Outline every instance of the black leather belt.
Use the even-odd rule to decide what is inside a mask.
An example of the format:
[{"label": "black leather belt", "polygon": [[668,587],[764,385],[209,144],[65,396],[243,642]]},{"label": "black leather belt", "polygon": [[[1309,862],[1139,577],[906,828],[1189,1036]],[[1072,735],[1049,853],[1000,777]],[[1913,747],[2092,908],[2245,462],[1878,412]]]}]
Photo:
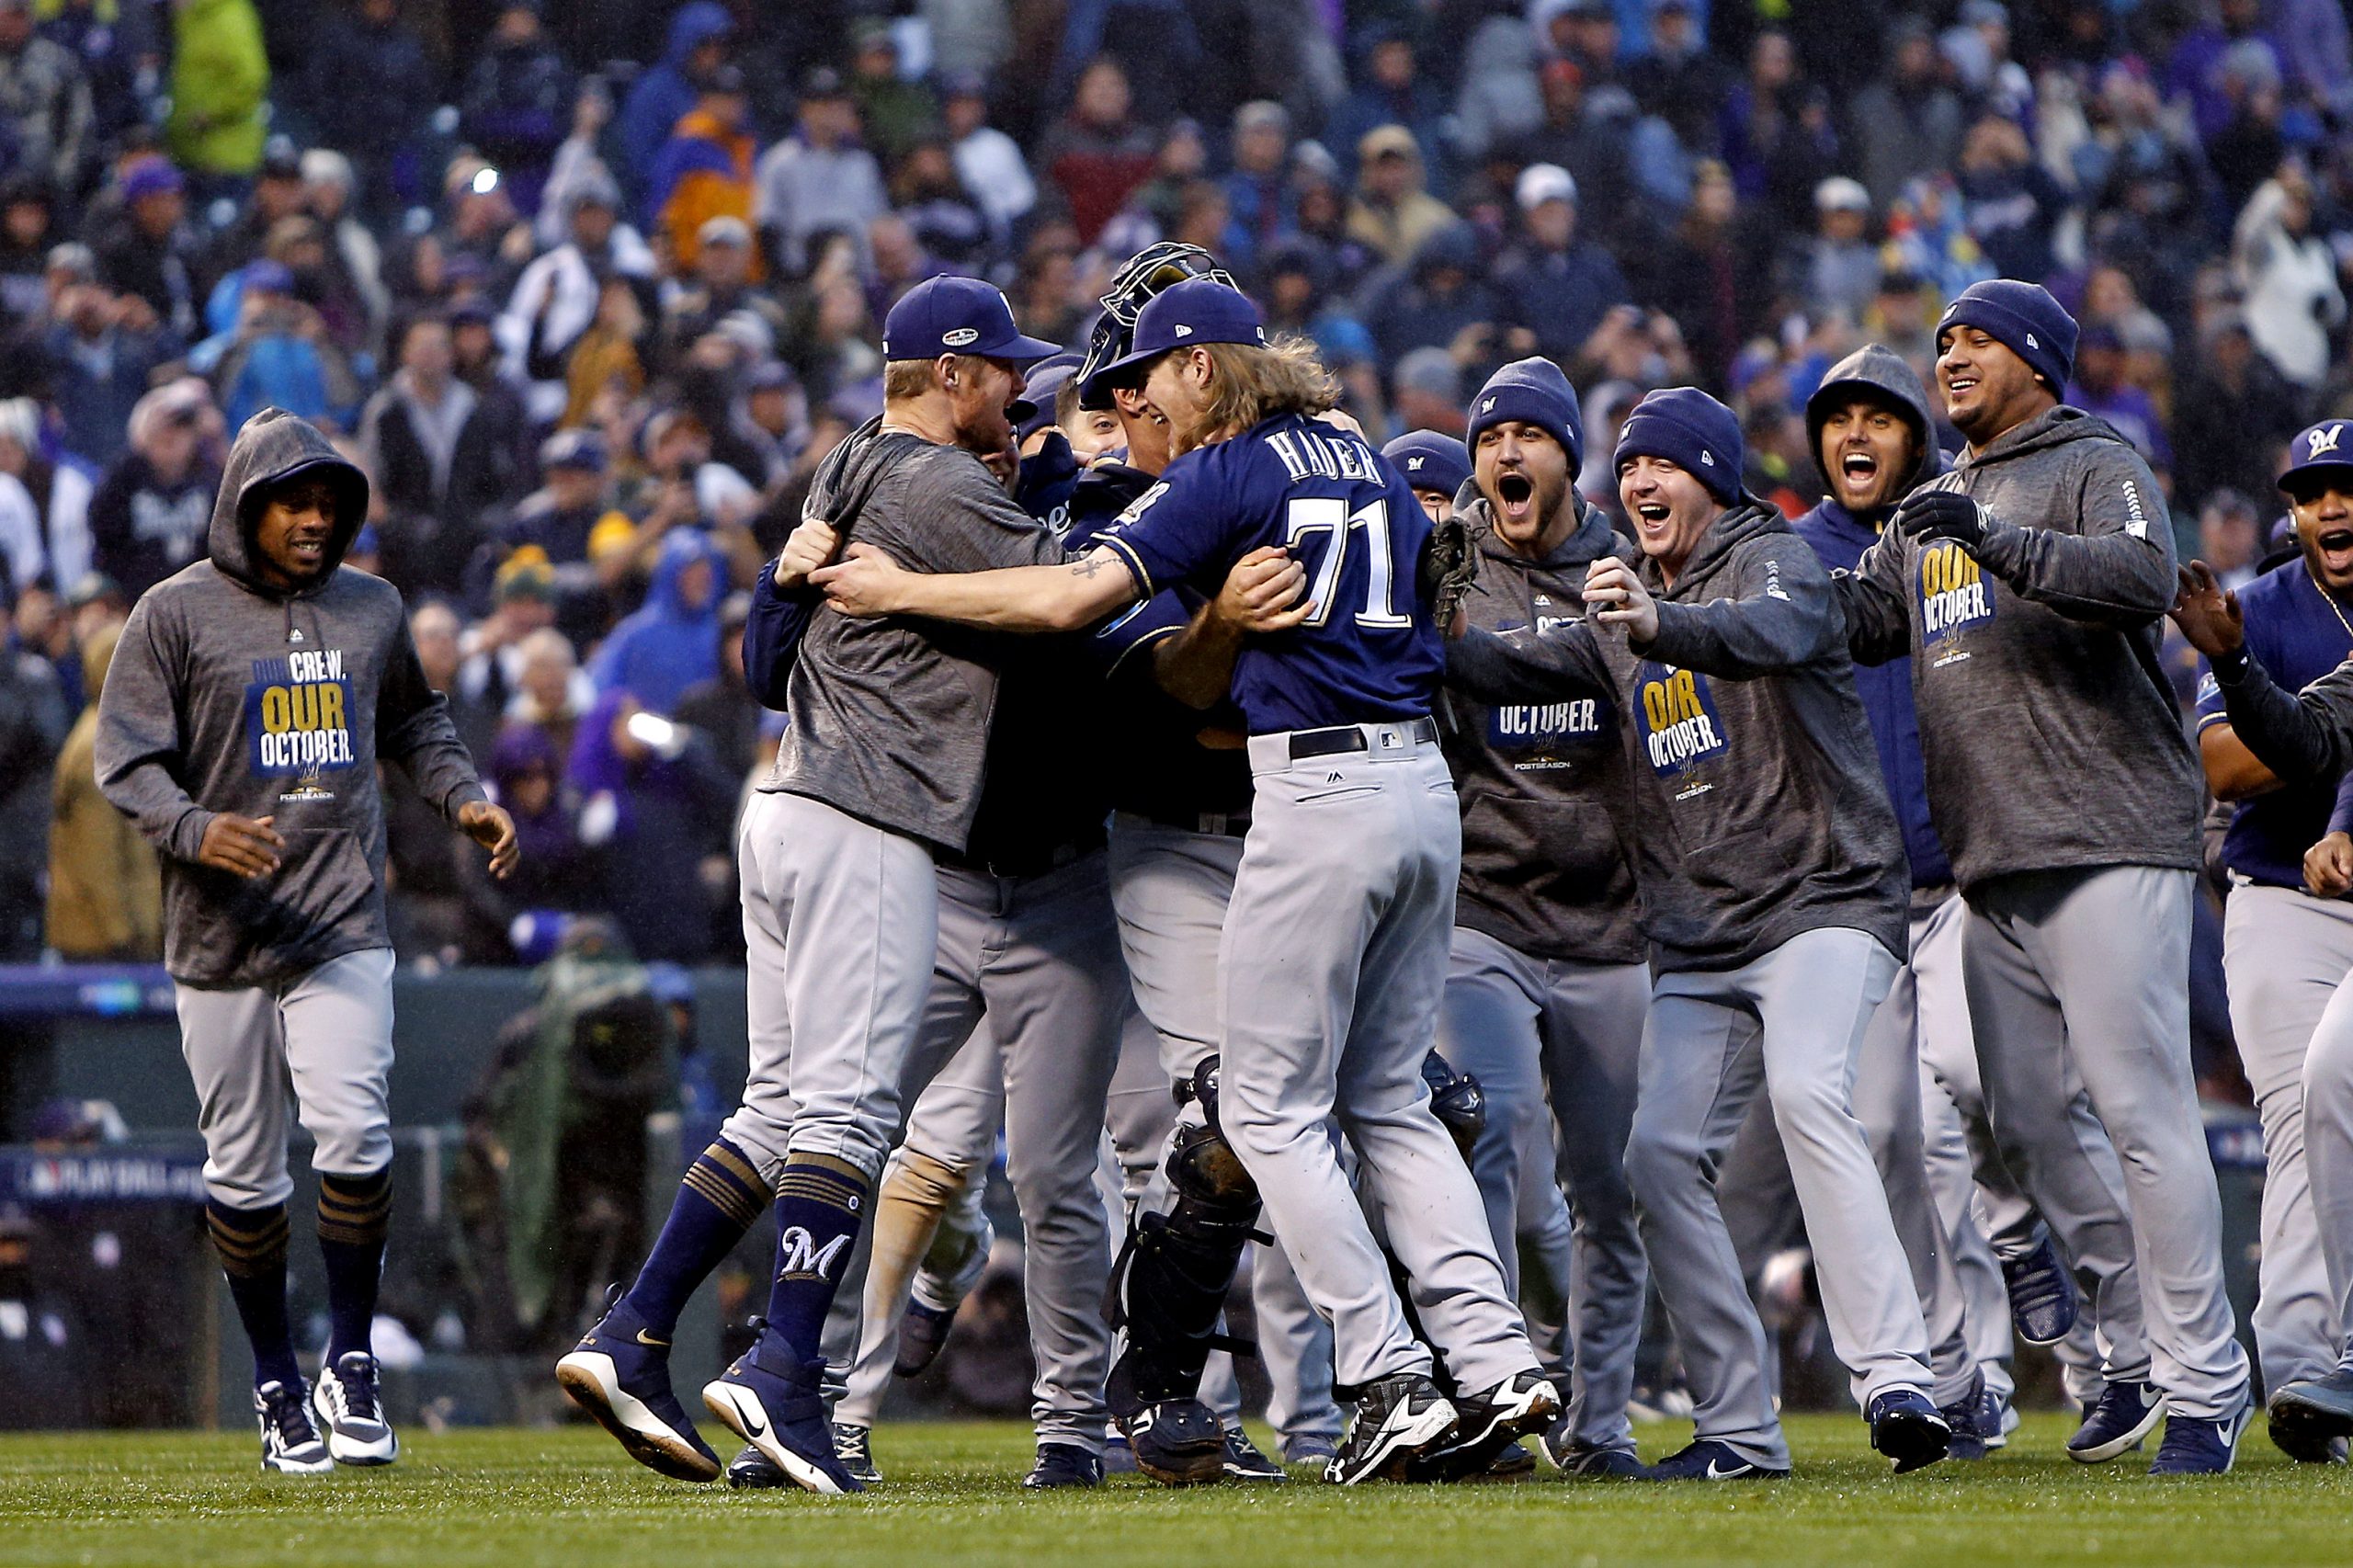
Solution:
[{"label": "black leather belt", "polygon": [[1252,822],[1249,814],[1245,812],[1233,813],[1202,812],[1199,813],[1156,812],[1137,813],[1154,825],[1184,832],[1220,836],[1246,837]]},{"label": "black leather belt", "polygon": [[[1370,751],[1370,745],[1365,733],[1366,725],[1347,725],[1314,730],[1291,732],[1288,737],[1289,756],[1293,760]],[[1427,717],[1401,722],[1384,722],[1403,731],[1408,739],[1415,742],[1433,742],[1438,738],[1434,721]]]},{"label": "black leather belt", "polygon": [[1100,831],[1039,851],[1030,851],[1014,855],[983,857],[936,847],[934,857],[936,864],[975,874],[1006,880],[1021,880],[1042,876],[1065,868],[1105,847],[1105,835]]}]

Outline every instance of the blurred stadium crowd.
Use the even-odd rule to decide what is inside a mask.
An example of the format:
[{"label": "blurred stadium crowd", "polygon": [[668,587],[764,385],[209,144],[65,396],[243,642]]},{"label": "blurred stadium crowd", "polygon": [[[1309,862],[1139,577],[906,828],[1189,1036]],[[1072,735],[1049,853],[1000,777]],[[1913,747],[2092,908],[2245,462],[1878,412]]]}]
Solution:
[{"label": "blurred stadium crowd", "polygon": [[1463,429],[1465,396],[1501,361],[1540,352],[1569,370],[1588,411],[1591,498],[1618,506],[1606,465],[1621,414],[1648,388],[1688,381],[1728,397],[1745,422],[1752,488],[1794,512],[1820,497],[1799,411],[1827,364],[1873,337],[1926,367],[1940,307],[1968,282],[1998,274],[2046,282],[2086,324],[2070,401],[2126,430],[2169,486],[2180,542],[2237,581],[2265,555],[2283,440],[2311,418],[2353,412],[2344,274],[2353,256],[2353,49],[2340,0],[947,0],[449,5],[443,0],[0,0],[0,560],[10,647],[0,665],[0,960],[153,958],[159,944],[152,855],[95,791],[88,712],[129,602],[202,551],[225,437],[269,403],[330,426],[375,481],[370,524],[353,560],[404,590],[428,671],[525,835],[523,873],[497,886],[395,790],[392,875],[403,956],[439,964],[540,961],[574,915],[608,914],[643,959],[726,962],[738,949],[730,835],[739,792],[774,744],[734,654],[743,589],[792,526],[814,463],[881,400],[878,322],[905,289],[943,271],[998,280],[1031,335],[1081,342],[1109,267],[1157,237],[1215,249],[1281,326],[1314,339],[1371,434]]}]

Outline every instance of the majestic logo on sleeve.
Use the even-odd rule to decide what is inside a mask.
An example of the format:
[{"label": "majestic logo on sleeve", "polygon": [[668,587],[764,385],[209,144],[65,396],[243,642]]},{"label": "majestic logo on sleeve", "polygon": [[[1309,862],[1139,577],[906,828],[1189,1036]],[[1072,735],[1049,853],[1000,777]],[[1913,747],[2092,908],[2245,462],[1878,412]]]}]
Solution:
[{"label": "majestic logo on sleeve", "polygon": [[[1636,671],[1641,728],[1646,756],[1654,773],[1663,778],[1677,778],[1693,772],[1727,751],[1725,732],[1706,678],[1696,672],[1644,660]],[[1689,787],[1677,792],[1677,799],[1705,792],[1712,784],[1694,779]]]},{"label": "majestic logo on sleeve", "polygon": [[1978,563],[1959,545],[1946,540],[1927,544],[1918,552],[1916,586],[1919,625],[1924,650],[1939,650],[1932,668],[1968,657],[1964,634],[1972,628],[1994,618],[1994,600]]},{"label": "majestic logo on sleeve", "polygon": [[349,725],[350,693],[340,650],[317,650],[252,661],[253,678],[245,693],[244,713],[249,767],[256,776],[291,779],[294,785],[280,801],[329,800],[335,797],[323,782],[324,774],[350,769],[357,762]]}]

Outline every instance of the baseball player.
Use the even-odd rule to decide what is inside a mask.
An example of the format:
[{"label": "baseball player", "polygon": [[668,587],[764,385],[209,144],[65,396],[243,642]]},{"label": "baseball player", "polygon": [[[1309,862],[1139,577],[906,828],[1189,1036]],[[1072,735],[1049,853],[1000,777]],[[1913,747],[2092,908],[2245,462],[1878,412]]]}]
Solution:
[{"label": "baseball player", "polygon": [[[381,1411],[370,1337],[392,1194],[388,1074],[392,1054],[392,953],[381,889],[386,847],[376,763],[395,762],[453,825],[490,849],[493,872],[506,876],[518,857],[512,822],[485,797],[440,696],[426,684],[397,592],[380,579],[340,566],[367,514],[368,480],[306,422],[272,407],[252,416],[234,439],[213,511],[207,555],[144,593],[125,626],[100,702],[95,759],[100,788],[164,855],[167,963],[207,1148],[208,1221],[253,1353],[263,1468],[295,1474],[393,1462],[399,1445]],[[287,1310],[289,1095],[313,1140],[330,1332],[315,1393],[299,1371]]]},{"label": "baseball player", "polygon": [[[1440,704],[1443,737],[1463,806],[1463,857],[1438,1043],[1449,1063],[1478,1079],[1489,1114],[1471,1154],[1507,1282],[1517,1294],[1521,1216],[1530,1203],[1557,1206],[1563,1184],[1574,1199],[1574,1253],[1567,1283],[1570,1388],[1566,1426],[1545,1441],[1559,1468],[1574,1476],[1624,1477],[1641,1473],[1628,1414],[1647,1272],[1622,1158],[1632,1122],[1641,1040],[1652,994],[1632,879],[1617,817],[1630,787],[1613,701],[1595,694],[1563,701],[1489,705],[1459,689]],[[1579,619],[1589,563],[1631,548],[1574,487],[1584,460],[1582,419],[1573,386],[1552,362],[1535,358],[1502,367],[1472,400],[1467,430],[1472,460],[1438,477],[1476,480],[1463,514],[1481,537],[1482,573],[1463,605],[1471,626],[1500,632]],[[1416,451],[1410,435],[1388,449],[1409,477],[1451,453]]]},{"label": "baseball player", "polygon": [[[2234,1033],[2262,1117],[2267,1169],[2262,1196],[2259,1293],[2252,1322],[2265,1389],[2272,1393],[2335,1371],[2343,1342],[2338,1301],[2332,1290],[2305,1156],[2306,1053],[2322,1014],[2353,964],[2353,903],[2306,893],[2303,852],[2325,835],[2335,792],[2325,777],[2285,781],[2258,761],[2233,730],[2219,685],[2210,674],[2200,685],[2198,740],[2208,784],[2217,799],[2236,803],[2222,852],[2232,881],[2224,917],[2224,960]],[[2246,653],[2289,689],[2300,689],[2353,657],[2353,454],[2338,449],[2353,425],[2329,420],[2302,432],[2290,443],[2290,466],[2279,481],[2290,501],[2299,550],[2293,558],[2238,590]],[[2275,1415],[2269,1425],[2275,1442],[2300,1460],[2323,1463],[2343,1456],[2344,1442]]]},{"label": "baseball player", "polygon": [[[1398,475],[1359,437],[1317,421],[1336,392],[1303,345],[1267,345],[1256,308],[1230,286],[1199,278],[1175,285],[1142,307],[1130,355],[1104,369],[1142,370],[1148,402],[1170,425],[1176,461],[1079,561],[1044,571],[944,576],[903,572],[869,549],[815,574],[837,606],[858,615],[918,615],[1017,630],[1067,630],[1092,623],[1173,582],[1215,585],[1234,562],[1267,547],[1290,548],[1313,577],[1288,630],[1249,639],[1237,654],[1232,687],[1249,731],[1255,799],[1219,960],[1220,1057],[1192,1085],[1231,1150],[1180,1140],[1180,1168],[1199,1154],[1242,1170],[1200,1172],[1202,1187],[1233,1196],[1255,1185],[1310,1298],[1334,1324],[1337,1381],[1359,1391],[1354,1417],[1326,1479],[1346,1484],[1392,1474],[1442,1447],[1500,1448],[1550,1424],[1560,1406],[1508,1299],[1469,1174],[1431,1110],[1420,1064],[1435,1029],[1461,841],[1454,795],[1427,712],[1441,663],[1421,562],[1431,525]],[[1355,1191],[1342,1171],[1327,1124],[1335,1116],[1362,1162],[1361,1179],[1413,1283],[1415,1306],[1463,1395],[1449,1402],[1430,1381],[1431,1351],[1413,1336]]]},{"label": "baseball player", "polygon": [[[711,1412],[799,1487],[826,1494],[863,1489],[835,1456],[822,1394],[824,1324],[900,1115],[899,1088],[923,1028],[940,949],[939,849],[962,855],[975,822],[997,676],[968,639],[922,621],[860,622],[820,609],[812,619],[787,681],[788,725],[775,767],[746,809],[739,837],[747,954],[751,1067],[744,1103],[686,1176],[671,1215],[636,1281],[557,1369],[561,1383],[642,1463],[681,1479],[712,1480],[722,1470],[668,1385],[667,1341],[690,1293],[773,1199],[780,1238],[776,1276],[759,1342],[703,1392]],[[1003,454],[1014,444],[1006,410],[1023,390],[1023,370],[1054,347],[1019,334],[1002,293],[974,279],[939,277],[908,291],[885,320],[885,412],[845,439],[816,473],[808,507],[867,547],[886,550],[925,573],[1060,560],[1053,536],[1015,504],[976,453]],[[798,586],[805,564],[788,549],[770,579],[779,593]]]},{"label": "baseball player", "polygon": [[1866,1028],[1895,974],[1904,937],[1903,851],[1852,680],[1827,574],[1772,507],[1742,492],[1743,439],[1732,411],[1696,390],[1653,392],[1627,417],[1614,456],[1643,562],[1596,558],[1582,587],[1591,616],[1500,633],[1471,628],[1449,648],[1449,682],[1492,703],[1609,699],[1618,710],[1634,786],[1637,874],[1655,975],[1626,1163],[1653,1275],[1684,1354],[1698,1427],[1693,1443],[1646,1473],[1661,1481],[1785,1476],[1790,1459],[1767,1382],[1766,1344],[1717,1202],[1713,1174],[1761,1082],[1781,1131],[1814,1254],[1831,1335],[1879,1449],[1906,1471],[1945,1458],[1952,1430],[1933,1402],[1921,1306],[1849,1092]]},{"label": "baseball player", "polygon": [[[1002,652],[1000,699],[990,731],[983,789],[966,850],[938,849],[941,945],[933,992],[903,1086],[910,1092],[930,1080],[947,1057],[958,1061],[949,1084],[923,1090],[909,1125],[908,1143],[936,1165],[972,1174],[983,1165],[1001,1116],[1007,1138],[1008,1171],[1026,1224],[1030,1330],[1037,1358],[1039,1462],[1023,1483],[1031,1490],[1099,1483],[1107,1410],[1102,1400],[1110,1342],[1100,1313],[1109,1260],[1095,1180],[1108,1089],[1131,1001],[1101,854],[1108,804],[1098,738],[1065,723],[1073,648],[1022,640]],[[868,1374],[835,1430],[836,1458],[872,1475],[869,1437],[887,1323],[860,1336]],[[1247,623],[1247,587],[1283,568],[1269,562],[1240,567],[1194,633],[1169,650],[1176,664],[1202,656],[1188,647],[1233,642],[1223,626]],[[1211,653],[1216,681],[1229,678],[1231,653]],[[763,688],[774,682],[773,670],[746,670]],[[1262,1479],[1281,1472],[1250,1450]],[[885,1260],[902,1285],[907,1258]]]},{"label": "baseball player", "polygon": [[[2011,1317],[1993,1292],[1969,1302],[1958,1268],[1988,1243],[1969,1216],[1974,1148],[2005,1267],[2016,1279],[2018,1330],[2031,1344],[2052,1344],[2068,1334],[2076,1297],[2030,1207],[2020,1195],[1986,1122],[1959,963],[1962,906],[1953,895],[1951,867],[1928,812],[1907,658],[1856,671],[1913,877],[1910,955],[1866,1039],[1856,1085],[1856,1108],[1869,1133],[1928,1320],[1938,1403],[1956,1428],[1955,1455],[1973,1458],[2003,1441],[2002,1416],[2013,1385],[2001,1356],[1973,1356],[1971,1337]],[[1874,344],[1834,367],[1807,404],[1807,422],[1828,497],[1793,525],[1829,568],[1850,572],[1877,540],[1897,503],[1944,465],[1925,387],[1902,358]],[[2097,1168],[2079,1189],[2109,1195],[2099,1210],[2053,1215],[2111,1342],[2109,1375],[2136,1387],[2149,1377],[2120,1168],[2086,1098],[2055,1090],[2018,1108],[2011,1131],[2029,1122],[2032,1145]],[[1931,1136],[1947,1191],[1932,1198],[1927,1176]],[[1972,1326],[1972,1311],[1997,1320]]]},{"label": "baseball player", "polygon": [[2186,984],[2202,787],[2157,656],[2158,620],[2176,595],[2171,532],[2161,494],[2144,462],[2108,425],[2060,403],[2076,335],[2075,321],[2039,286],[1996,279],[1965,290],[1939,321],[1937,372],[1949,417],[1969,443],[1953,472],[1915,488],[1853,574],[1838,579],[1856,656],[1869,663],[1910,652],[1928,804],[1967,905],[1962,966],[1989,1116],[2011,1166],[2048,1215],[2093,1212],[2103,1200],[2088,1162],[2061,1163],[2017,1130],[2022,1108],[2082,1085],[2122,1162],[2154,1387],[2111,1382],[2070,1450],[2133,1445],[2165,1418],[2155,1473],[2210,1473],[2228,1470],[2249,1412],[2248,1370],[2223,1290],[2217,1192],[2191,1076]]},{"label": "baseball player", "polygon": [[[2342,661],[2293,695],[2274,682],[2272,657],[2284,678],[2296,680],[2327,646],[2311,611],[2336,608],[2353,562],[2353,471],[2335,450],[2347,426],[2326,421],[2297,436],[2281,483],[2291,497],[2301,555],[2236,595],[2223,591],[2203,562],[2185,569],[2175,619],[2210,663],[2223,720],[2200,731],[2211,766],[2229,767],[2234,782],[2260,777],[2279,783],[2258,804],[2296,805],[2313,781],[2342,776],[2353,751],[2346,744],[2351,660]],[[2268,1415],[2273,1440],[2296,1458],[2324,1462],[2353,1435],[2353,1354],[2344,1337],[2353,1304],[2353,994],[2343,973],[2313,1028],[2288,1095],[2300,1095],[2306,1220],[2325,1267],[2326,1300],[2307,1314],[2328,1325],[2332,1337],[2317,1346],[2296,1342],[2301,1375],[2269,1389]],[[2286,1149],[2274,1141],[2270,1080],[2290,1071],[2287,1047],[2277,1035],[2325,966],[2350,868],[2342,850],[2349,792],[2341,787],[2325,838],[2303,862],[2313,892],[2309,910],[2265,909],[2270,929],[2244,942],[2268,941],[2281,974],[2256,982],[2275,1008],[2242,1043],[2266,1115],[2267,1161],[2276,1167]],[[2251,809],[2244,806],[2225,846],[2235,874],[2226,915],[2226,958],[2241,900],[2261,887],[2242,866],[2263,841],[2238,833]],[[2306,574],[2310,589],[2290,601],[2272,584],[2295,572]],[[2268,1368],[2290,1346],[2258,1340]],[[2205,739],[2225,724],[2230,750]],[[2311,1288],[2304,1279],[2286,1286],[2293,1301]],[[2254,960],[2244,949],[2234,961],[2242,970]]]}]

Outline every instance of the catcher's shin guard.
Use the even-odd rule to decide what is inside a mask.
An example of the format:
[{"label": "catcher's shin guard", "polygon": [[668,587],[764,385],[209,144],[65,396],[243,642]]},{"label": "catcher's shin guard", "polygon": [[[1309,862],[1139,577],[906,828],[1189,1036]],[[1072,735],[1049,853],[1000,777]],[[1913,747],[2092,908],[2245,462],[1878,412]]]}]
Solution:
[{"label": "catcher's shin guard", "polygon": [[1171,1212],[1140,1214],[1113,1267],[1106,1315],[1118,1335],[1106,1395],[1112,1413],[1134,1449],[1140,1468],[1172,1483],[1216,1480],[1222,1471],[1222,1430],[1197,1397],[1204,1365],[1213,1348],[1252,1349],[1218,1331],[1219,1317],[1245,1247],[1252,1239],[1267,1240],[1254,1228],[1260,1206],[1257,1188],[1214,1124],[1215,1061],[1212,1057],[1180,1092],[1201,1101],[1210,1124],[1179,1127],[1166,1167],[1176,1199]]}]

